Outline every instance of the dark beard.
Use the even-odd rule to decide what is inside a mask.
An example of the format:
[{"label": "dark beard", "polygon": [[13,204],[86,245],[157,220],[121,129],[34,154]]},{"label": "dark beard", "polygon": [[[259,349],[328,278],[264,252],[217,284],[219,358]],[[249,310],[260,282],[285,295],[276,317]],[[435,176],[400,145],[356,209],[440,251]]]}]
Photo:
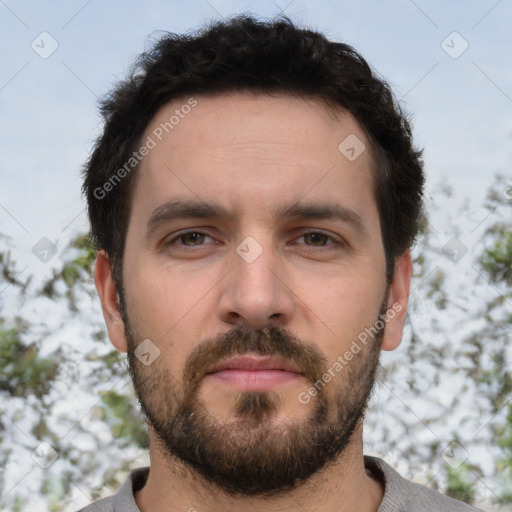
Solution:
[{"label": "dark beard", "polygon": [[294,361],[302,371],[307,381],[303,390],[321,379],[329,366],[325,358],[313,345],[300,342],[288,331],[275,327],[254,331],[241,326],[214,339],[202,342],[189,356],[183,374],[183,383],[177,382],[162,364],[164,358],[158,359],[147,368],[134,355],[135,344],[141,340],[126,320],[129,368],[141,407],[167,454],[171,465],[178,459],[207,481],[216,485],[229,495],[269,496],[295,488],[343,454],[358,424],[363,418],[375,379],[384,328],[333,379],[333,384],[325,384],[311,400],[312,411],[308,419],[277,422],[276,418],[283,396],[274,391],[252,392],[234,392],[234,414],[228,421],[215,418],[199,398],[199,389],[207,368],[222,359],[251,352],[264,355],[278,355]]}]

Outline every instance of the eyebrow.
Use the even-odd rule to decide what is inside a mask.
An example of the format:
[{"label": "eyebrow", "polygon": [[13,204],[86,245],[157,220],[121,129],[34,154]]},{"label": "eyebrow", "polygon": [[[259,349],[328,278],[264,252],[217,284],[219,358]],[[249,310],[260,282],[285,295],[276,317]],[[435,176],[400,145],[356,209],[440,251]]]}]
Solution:
[{"label": "eyebrow", "polygon": [[295,218],[307,220],[334,220],[347,224],[356,232],[364,238],[369,238],[369,233],[360,215],[355,211],[336,203],[329,203],[319,202],[305,203],[297,202],[279,210],[277,217],[282,218]]},{"label": "eyebrow", "polygon": [[165,203],[154,210],[149,219],[146,226],[146,235],[149,236],[162,225],[174,220],[186,218],[205,219],[212,219],[229,218],[233,216],[226,208],[218,204],[196,200],[176,200]]},{"label": "eyebrow", "polygon": [[[230,211],[218,203],[195,200],[174,200],[161,205],[153,211],[146,225],[146,236],[148,237],[161,226],[174,220],[187,218],[200,219],[231,219],[236,217],[235,213]],[[362,237],[367,238],[369,233],[360,215],[355,211],[336,203],[314,202],[295,202],[287,206],[280,208],[275,214],[275,220],[289,218],[308,220],[321,220],[326,219],[338,221],[348,225]]]}]

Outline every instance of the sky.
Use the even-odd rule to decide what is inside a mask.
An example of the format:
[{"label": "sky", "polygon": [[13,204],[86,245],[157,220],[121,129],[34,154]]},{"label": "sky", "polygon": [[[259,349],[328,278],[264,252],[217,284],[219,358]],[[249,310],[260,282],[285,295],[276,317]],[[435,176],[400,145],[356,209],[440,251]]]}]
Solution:
[{"label": "sky", "polygon": [[[251,1],[193,0],[186,2],[149,0],[144,2],[85,0],[39,2],[0,0],[0,233],[10,238],[0,240],[3,249],[9,248],[21,272],[46,277],[61,264],[59,256],[73,235],[88,229],[84,200],[81,196],[81,168],[102,125],[97,108],[98,101],[127,72],[136,56],[166,31],[181,32],[197,29],[206,22],[246,11],[267,18],[283,13],[299,23],[324,32],[328,37],[353,45],[386,80],[411,116],[416,144],[424,148],[429,206],[435,209],[440,184],[450,185],[454,194],[447,207],[453,217],[467,197],[475,207],[468,229],[492,221],[480,207],[497,173],[506,174],[506,183],[512,185],[512,0],[451,1],[399,0],[394,1],[274,0]],[[442,223],[443,210],[436,224]]]}]

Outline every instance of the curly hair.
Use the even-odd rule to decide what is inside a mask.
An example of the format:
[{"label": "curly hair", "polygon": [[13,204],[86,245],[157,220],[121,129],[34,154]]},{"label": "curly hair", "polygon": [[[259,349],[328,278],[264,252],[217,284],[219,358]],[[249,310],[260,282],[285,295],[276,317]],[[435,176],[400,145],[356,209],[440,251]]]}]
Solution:
[{"label": "curly hair", "polygon": [[98,193],[130,159],[150,121],[162,106],[175,98],[193,95],[212,95],[237,91],[250,91],[260,94],[289,94],[321,100],[334,111],[344,109],[352,114],[368,136],[374,161],[373,178],[374,193],[379,213],[388,284],[392,280],[396,258],[412,246],[419,230],[424,182],[422,152],[414,147],[409,120],[401,109],[388,84],[376,75],[364,59],[349,45],[328,40],[323,34],[296,26],[290,19],[283,17],[268,21],[258,20],[247,14],[212,24],[191,35],[166,34],[148,51],[141,54],[127,79],[121,82],[101,101],[100,110],[105,120],[104,127],[83,170],[84,178],[83,191],[86,196],[91,227],[91,236],[96,248],[105,250],[111,261],[116,285],[122,283],[122,264],[132,196],[137,176],[136,167],[106,193]]}]

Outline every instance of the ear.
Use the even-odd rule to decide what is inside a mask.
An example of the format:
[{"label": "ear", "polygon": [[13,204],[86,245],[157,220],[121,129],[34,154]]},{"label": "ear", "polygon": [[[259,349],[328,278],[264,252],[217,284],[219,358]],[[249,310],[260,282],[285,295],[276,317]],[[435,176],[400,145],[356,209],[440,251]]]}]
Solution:
[{"label": "ear", "polygon": [[123,352],[127,352],[127,345],[124,324],[119,307],[119,301],[117,289],[112,275],[112,271],[110,261],[105,251],[101,249],[97,256],[95,267],[94,276],[95,285],[98,292],[109,338],[114,347]]},{"label": "ear", "polygon": [[402,339],[404,326],[406,317],[412,272],[412,261],[410,251],[408,250],[398,258],[395,264],[394,276],[390,287],[390,291],[387,306],[388,310],[384,336],[382,346],[382,350],[395,350],[400,344]]}]

